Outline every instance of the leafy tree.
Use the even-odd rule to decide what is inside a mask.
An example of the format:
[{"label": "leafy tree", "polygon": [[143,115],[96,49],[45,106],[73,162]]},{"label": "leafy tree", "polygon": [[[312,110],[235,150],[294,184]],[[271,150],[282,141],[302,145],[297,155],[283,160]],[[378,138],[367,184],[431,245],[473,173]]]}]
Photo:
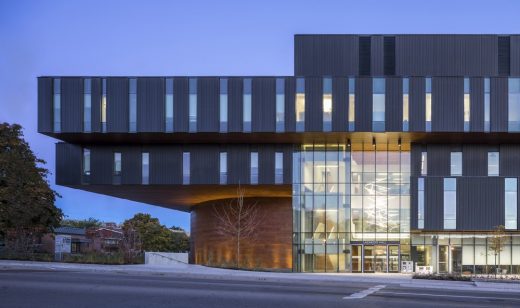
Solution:
[{"label": "leafy tree", "polygon": [[126,232],[129,230],[136,230],[139,236],[144,251],[167,252],[175,251],[174,238],[173,232],[166,227],[160,224],[159,220],[153,217],[149,214],[138,213],[132,218],[123,222],[123,231]]},{"label": "leafy tree", "polygon": [[183,228],[175,226],[173,226],[169,229],[172,230],[172,242],[173,240],[172,247],[172,251],[175,252],[185,252],[189,251],[190,247],[190,241],[189,236],[188,236]]},{"label": "leafy tree", "polygon": [[32,237],[42,232],[46,232],[59,225],[63,215],[61,210],[53,204],[59,195],[51,189],[46,179],[49,171],[43,167],[45,161],[36,157],[23,137],[22,127],[16,124],[1,123],[0,128],[0,235],[16,241],[23,238]]},{"label": "leafy tree", "polygon": [[493,231],[492,237],[489,238],[488,249],[494,256],[495,260],[495,276],[496,278],[497,270],[497,258],[503,250],[505,246],[508,239],[505,232],[505,226],[501,225],[495,227]]},{"label": "leafy tree", "polygon": [[101,227],[102,223],[100,220],[91,217],[87,219],[77,220],[79,219],[64,219],[61,223],[62,226],[67,226],[81,228],[87,228]]}]

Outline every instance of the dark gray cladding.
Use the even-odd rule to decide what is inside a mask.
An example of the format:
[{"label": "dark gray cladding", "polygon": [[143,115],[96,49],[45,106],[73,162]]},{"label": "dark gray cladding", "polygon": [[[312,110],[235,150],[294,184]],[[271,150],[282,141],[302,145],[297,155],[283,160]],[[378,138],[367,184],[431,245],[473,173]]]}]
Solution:
[{"label": "dark gray cladding", "polygon": [[198,91],[199,95],[198,94],[197,114],[198,118],[197,125],[197,131],[202,132],[214,132],[219,131],[219,78],[209,77],[205,77],[203,78],[199,78],[197,82]]},{"label": "dark gray cladding", "polygon": [[272,132],[276,130],[275,124],[276,116],[276,78],[254,78],[252,81],[252,132]]},{"label": "dark gray cladding", "polygon": [[137,78],[137,131],[142,132],[160,132],[165,130],[165,83],[164,78]]},{"label": "dark gray cladding", "polygon": [[403,130],[403,99],[402,78],[397,78],[387,77],[386,80],[385,113],[385,119],[386,131],[398,132]]},{"label": "dark gray cladding", "polygon": [[432,93],[436,93],[432,97],[432,131],[437,132],[460,132],[464,131],[464,78],[460,77],[437,77],[432,79]]},{"label": "dark gray cladding", "polygon": [[107,132],[129,132],[129,91],[128,78],[107,78]]},{"label": "dark gray cladding", "polygon": [[61,115],[62,125],[61,130],[63,133],[74,132],[83,132],[83,111],[84,103],[83,78],[61,78]]},{"label": "dark gray cladding", "polygon": [[56,143],[56,184],[61,185],[78,185],[81,181],[82,155],[82,150],[81,146],[76,145],[72,144],[62,143]]},{"label": "dark gray cladding", "polygon": [[38,131],[41,133],[49,133],[53,131],[53,95],[52,78],[43,77],[39,77],[38,80]]}]

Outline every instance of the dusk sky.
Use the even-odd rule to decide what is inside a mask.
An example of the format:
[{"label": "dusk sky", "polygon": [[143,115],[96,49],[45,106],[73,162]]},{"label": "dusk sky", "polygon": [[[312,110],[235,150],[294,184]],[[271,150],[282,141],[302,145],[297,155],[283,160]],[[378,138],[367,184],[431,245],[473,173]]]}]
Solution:
[{"label": "dusk sky", "polygon": [[[363,33],[367,34],[436,33],[493,33],[504,34],[520,32],[520,1],[478,0],[464,1],[453,0],[445,1],[281,1],[222,1],[129,1],[90,0],[86,1],[44,1],[0,0],[0,122],[20,123],[25,129],[25,136],[36,155],[48,161],[47,168],[54,172],[55,168],[54,156],[56,140],[37,133],[37,76],[48,75],[155,75],[293,75],[293,35],[304,33]],[[69,218],[84,218],[93,217],[105,221],[121,222],[139,212],[148,212],[167,226],[176,225],[189,229],[189,214],[153,206],[66,188],[54,185],[54,175],[48,179],[55,190],[63,196],[57,204]]]}]

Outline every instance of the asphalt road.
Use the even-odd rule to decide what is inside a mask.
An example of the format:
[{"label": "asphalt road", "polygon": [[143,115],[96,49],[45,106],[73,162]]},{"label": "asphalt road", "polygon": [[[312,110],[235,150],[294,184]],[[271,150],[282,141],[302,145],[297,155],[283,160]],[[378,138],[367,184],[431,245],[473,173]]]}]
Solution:
[{"label": "asphalt road", "polygon": [[64,307],[69,308],[92,307],[219,307],[282,307],[286,308],[309,307],[462,307],[520,307],[520,293],[510,293],[434,290],[436,289],[412,289],[389,284],[360,283],[322,284],[305,282],[288,284],[284,283],[240,281],[221,281],[201,279],[191,279],[149,274],[105,273],[79,272],[47,270],[0,270],[0,307]]}]

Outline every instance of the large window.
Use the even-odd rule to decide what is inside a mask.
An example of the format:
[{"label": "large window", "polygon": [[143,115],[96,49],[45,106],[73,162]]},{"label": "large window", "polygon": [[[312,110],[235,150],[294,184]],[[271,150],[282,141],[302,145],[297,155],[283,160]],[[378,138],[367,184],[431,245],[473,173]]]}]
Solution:
[{"label": "large window", "polygon": [[303,132],[305,128],[305,79],[303,78],[297,78],[296,81],[296,100],[295,104],[296,124],[296,131],[299,132]]},{"label": "large window", "polygon": [[505,181],[505,229],[517,229],[517,178],[506,178]]},{"label": "large window", "polygon": [[276,81],[276,132],[284,132],[285,130],[285,79],[283,78],[277,78]]},{"label": "large window", "polygon": [[431,131],[432,111],[432,79],[430,78],[426,78],[425,81],[425,118],[426,124],[425,122],[426,127],[426,131],[429,132]]},{"label": "large window", "polygon": [[137,118],[137,79],[135,78],[130,78],[129,81],[129,131],[132,132],[136,132]]},{"label": "large window", "polygon": [[251,152],[250,157],[250,184],[258,184],[259,172],[258,156],[258,152]]},{"label": "large window", "polygon": [[197,79],[195,78],[190,78],[189,81],[189,132],[196,132],[197,130]]},{"label": "large window", "polygon": [[427,175],[427,153],[428,152],[425,151],[421,152],[421,175]]},{"label": "large window", "polygon": [[499,152],[488,152],[488,176],[498,176],[499,174]]},{"label": "large window", "polygon": [[122,163],[122,156],[120,152],[114,152],[113,161],[113,184],[121,184]]},{"label": "large window", "polygon": [[227,152],[220,152],[220,159],[219,163],[220,175],[220,184],[224,185],[227,184]]},{"label": "large window", "polygon": [[252,82],[251,78],[245,78],[243,81],[243,131],[246,132],[251,132],[251,123],[252,101]]},{"label": "large window", "polygon": [[332,79],[330,78],[323,78],[323,94],[322,98],[323,120],[323,131],[327,131],[325,132],[331,131],[332,127]]},{"label": "large window", "polygon": [[424,178],[418,178],[418,229],[424,229],[425,209],[424,187]]},{"label": "large window", "polygon": [[464,131],[467,132],[470,130],[470,79],[468,78],[464,78]]},{"label": "large window", "polygon": [[173,78],[167,78],[166,80],[165,107],[165,113],[166,117],[165,121],[166,132],[173,132],[174,107],[174,100],[173,95],[174,91]]},{"label": "large window", "polygon": [[373,84],[373,104],[372,127],[372,131],[385,131],[385,78],[374,78],[372,82]]},{"label": "large window", "polygon": [[403,78],[402,84],[403,92],[403,131],[408,131],[409,129],[409,78]]},{"label": "large window", "polygon": [[509,94],[508,97],[508,130],[515,132],[520,132],[520,78],[509,78],[508,83]]},{"label": "large window", "polygon": [[444,178],[444,229],[456,229],[456,178]]},{"label": "large window", "polygon": [[142,184],[144,185],[148,185],[149,183],[149,153],[147,152],[143,152],[142,155]]},{"label": "large window", "polygon": [[354,131],[355,129],[355,102],[356,98],[355,93],[355,78],[349,78],[348,81],[348,85],[349,91],[348,95],[349,99],[348,104],[348,130],[350,131]]},{"label": "large window", "polygon": [[463,169],[462,162],[462,152],[451,152],[450,159],[451,163],[450,164],[450,172],[451,176],[461,176],[462,174],[462,167]]},{"label": "large window", "polygon": [[489,133],[490,129],[490,78],[485,78],[484,81],[484,131]]},{"label": "large window", "polygon": [[183,176],[182,181],[183,185],[189,185],[190,183],[190,153],[188,152],[183,152],[182,160],[182,164],[183,168],[182,167]]},{"label": "large window", "polygon": [[107,81],[104,77],[102,80],[102,90],[101,109],[101,126],[102,132],[106,132],[107,130]]},{"label": "large window", "polygon": [[282,184],[283,182],[283,153],[281,152],[276,152],[275,155],[275,184]]},{"label": "large window", "polygon": [[228,79],[226,78],[221,78],[219,83],[220,93],[219,102],[220,108],[220,119],[219,123],[220,123],[219,131],[222,132],[227,132],[228,128]]},{"label": "large window", "polygon": [[91,132],[91,109],[92,111],[91,104],[91,79],[89,78],[85,78],[84,81],[84,99],[83,120],[83,128],[84,132]]},{"label": "large window", "polygon": [[54,79],[53,80],[53,131],[58,133],[61,132],[61,79],[57,78],[56,78]]},{"label": "large window", "polygon": [[91,158],[91,154],[90,149],[84,147],[83,152],[82,172],[82,180],[83,184],[87,184],[90,183],[91,165],[90,166]]}]

